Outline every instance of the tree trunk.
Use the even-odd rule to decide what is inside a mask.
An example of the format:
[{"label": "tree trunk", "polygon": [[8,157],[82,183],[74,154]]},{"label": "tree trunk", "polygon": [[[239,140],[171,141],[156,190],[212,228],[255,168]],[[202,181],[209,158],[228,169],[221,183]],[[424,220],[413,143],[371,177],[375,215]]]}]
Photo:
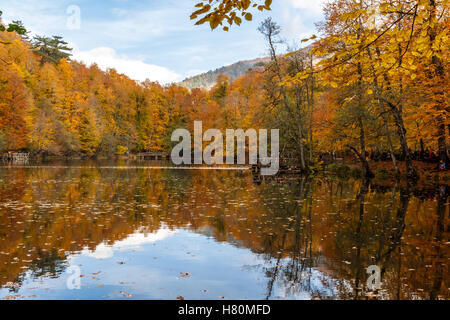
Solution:
[{"label": "tree trunk", "polygon": [[401,113],[398,108],[394,105],[390,103],[391,110],[394,116],[394,121],[397,127],[398,137],[399,135],[402,151],[405,156],[406,165],[407,169],[407,173],[408,179],[413,181],[417,181],[418,177],[417,173],[413,165],[410,150],[409,150],[406,138],[406,131]]},{"label": "tree trunk", "polygon": [[[359,75],[357,92],[358,98],[358,124],[360,128],[360,145],[361,153],[359,156],[363,169],[364,177],[369,178],[369,179],[374,177],[374,175],[371,171],[367,160],[366,143],[363,116],[363,89],[362,85],[363,77],[363,72],[362,67],[360,62],[358,62],[357,69]],[[359,38],[359,33],[358,36]]]},{"label": "tree trunk", "polygon": [[[386,115],[383,114],[383,118],[385,130],[389,148],[391,159],[393,163],[396,173],[397,176],[400,176],[400,171],[397,162],[395,154],[393,148],[391,136],[388,125],[388,120],[386,116]],[[382,112],[384,112],[384,108],[383,107]]]},{"label": "tree trunk", "polygon": [[[297,126],[299,133],[299,140],[298,145],[299,143],[300,161],[301,169],[306,172],[306,166],[304,154],[303,131],[302,122],[301,124],[301,118],[297,120]],[[272,60],[275,64],[277,76],[281,83],[283,78],[282,76],[281,67],[280,67],[276,53],[274,44],[271,36],[269,34],[268,38],[271,55]],[[281,85],[281,89],[283,98],[283,102],[288,112],[292,114],[291,110],[285,87]]]},{"label": "tree trunk", "polygon": [[304,149],[303,136],[302,127],[299,122],[298,124],[299,138],[300,157],[300,162],[302,170],[305,170],[306,167],[305,162]]},{"label": "tree trunk", "polygon": [[312,121],[314,105],[314,85],[315,85],[313,60],[313,56],[311,53],[310,60],[311,75],[310,80],[311,80],[310,84],[310,88],[308,97],[309,111],[309,134],[310,150],[309,154],[310,158],[309,161],[311,165],[313,162],[313,140]]},{"label": "tree trunk", "polygon": [[362,164],[363,168],[364,177],[368,178],[372,178],[375,176],[374,175],[370,169],[370,167],[367,160],[367,153],[366,149],[365,136],[364,123],[362,118],[360,115],[359,119],[360,133],[360,147],[361,151],[360,160]]},{"label": "tree trunk", "polygon": [[[378,98],[384,103],[388,106],[393,116],[401,146],[403,154],[405,155],[406,166],[407,170],[407,176],[409,180],[414,182],[418,180],[418,176],[413,164],[409,148],[407,143],[406,136],[406,130],[404,124],[401,105],[397,105],[382,97],[378,86],[377,82],[375,82]],[[383,77],[388,84],[388,86],[390,82],[386,73]],[[379,57],[381,54],[380,50],[376,47],[376,53]]]},{"label": "tree trunk", "polygon": [[[372,64],[373,81],[380,106],[381,108],[382,116],[384,124],[385,132],[387,139],[390,153],[391,157],[397,176],[400,176],[400,172],[395,155],[393,148],[392,142],[391,135],[388,124],[388,118],[385,113],[385,110],[384,105],[380,98],[381,96],[380,88],[378,82],[378,78],[375,71],[375,70]],[[368,54],[370,59],[372,59],[372,54],[370,48],[367,48]]]},{"label": "tree trunk", "polygon": [[[433,99],[435,99],[435,104],[436,111],[450,111],[445,101],[444,94],[442,90],[444,82],[444,66],[441,58],[439,58],[433,46],[436,41],[437,33],[437,25],[429,28],[430,47],[433,52],[432,61],[433,71],[431,74],[432,86],[437,89],[438,93],[432,90],[433,95]],[[436,118],[438,125],[437,131],[439,155],[441,161],[447,163],[448,161],[446,138],[446,125],[444,117],[439,113]],[[436,6],[436,0],[429,0],[430,16],[429,20],[431,21],[437,19]]]}]

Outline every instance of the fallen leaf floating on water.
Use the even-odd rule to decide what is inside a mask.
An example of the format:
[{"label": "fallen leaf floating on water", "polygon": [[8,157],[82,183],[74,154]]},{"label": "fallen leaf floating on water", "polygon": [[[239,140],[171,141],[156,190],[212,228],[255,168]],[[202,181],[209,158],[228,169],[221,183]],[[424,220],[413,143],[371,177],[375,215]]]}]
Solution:
[{"label": "fallen leaf floating on water", "polygon": [[182,296],[178,296],[177,299],[178,300],[184,300],[186,299]]},{"label": "fallen leaf floating on water", "polygon": [[124,297],[131,298],[132,296],[132,294],[127,294],[129,293],[123,292],[121,290],[120,294],[124,296]]},{"label": "fallen leaf floating on water", "polygon": [[14,296],[7,296],[3,299],[6,300],[20,300],[24,299],[24,296],[18,295]]},{"label": "fallen leaf floating on water", "polygon": [[181,278],[184,278],[191,277],[191,274],[188,272],[181,272]]}]

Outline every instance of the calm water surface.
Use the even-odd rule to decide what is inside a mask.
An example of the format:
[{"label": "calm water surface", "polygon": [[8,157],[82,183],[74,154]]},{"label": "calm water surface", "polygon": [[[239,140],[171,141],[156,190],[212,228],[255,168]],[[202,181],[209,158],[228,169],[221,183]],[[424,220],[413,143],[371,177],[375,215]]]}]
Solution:
[{"label": "calm water surface", "polygon": [[[321,299],[450,299],[449,260],[449,220],[448,189],[438,187],[420,191],[397,187],[383,188],[356,180],[341,181],[329,178],[262,179],[253,177],[249,171],[217,171],[148,169],[127,164],[103,165],[96,163],[59,164],[29,167],[0,167],[0,299],[178,299]],[[368,291],[366,267],[376,265],[382,269],[382,289],[377,292]],[[71,291],[67,285],[73,271],[76,266],[81,272],[81,287]]]}]

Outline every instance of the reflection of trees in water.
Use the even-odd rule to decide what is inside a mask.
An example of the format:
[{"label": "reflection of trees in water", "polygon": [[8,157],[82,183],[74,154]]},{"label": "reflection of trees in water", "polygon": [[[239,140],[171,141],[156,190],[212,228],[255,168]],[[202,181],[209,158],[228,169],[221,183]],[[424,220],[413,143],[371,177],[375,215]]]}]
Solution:
[{"label": "reflection of trees in water", "polygon": [[[28,271],[33,279],[37,279],[43,277],[58,278],[63,273],[67,266],[66,259],[59,257],[56,250],[52,250],[49,252],[45,252],[39,251],[37,254],[38,258],[32,261],[28,266]],[[22,273],[16,276],[18,277],[12,282],[13,285],[9,287],[9,291],[16,294],[19,290],[22,284],[26,279],[26,273]]]},{"label": "reflection of trees in water", "polygon": [[40,258],[35,260],[30,264],[29,269],[33,278],[39,278],[44,276],[45,277],[57,278],[63,273],[67,266],[66,259],[60,257],[55,249],[48,252],[37,252]]},{"label": "reflection of trees in water", "polygon": [[[299,202],[295,222],[295,238],[292,255],[284,273],[285,283],[289,283],[292,285],[288,290],[288,294],[292,295],[301,290],[302,291],[310,292],[313,290],[311,284],[311,269],[314,264],[312,261],[312,227],[311,223],[312,203],[312,181],[307,181],[307,187],[303,187],[304,178],[302,181],[302,185],[299,191],[301,195],[304,192],[306,200],[304,204],[307,207],[303,211],[303,202]],[[299,200],[303,201],[303,195]]]},{"label": "reflection of trees in water", "polygon": [[[386,275],[386,266],[392,261],[393,266],[396,270],[397,276],[395,295],[395,299],[400,299],[400,295],[401,279],[399,278],[401,273],[401,251],[402,239],[405,228],[405,220],[407,211],[411,197],[411,192],[409,188],[400,190],[400,205],[393,220],[393,224],[386,228],[386,224],[389,223],[392,209],[393,201],[392,202],[397,186],[395,186],[393,192],[390,203],[386,211],[385,217],[383,220],[383,232],[379,242],[375,264],[381,266],[382,276]],[[397,252],[398,262],[396,267],[395,265],[395,260],[392,256],[394,252]]]},{"label": "reflection of trees in water", "polygon": [[[64,251],[75,252],[87,247],[93,249],[102,242],[111,244],[143,228],[148,232],[155,232],[163,225],[173,228],[186,227],[201,234],[206,232],[217,240],[247,248],[265,257],[266,263],[263,267],[267,277],[266,299],[275,298],[274,287],[283,291],[287,297],[306,291],[316,298],[365,298],[366,267],[376,263],[382,267],[384,287],[383,297],[400,298],[427,298],[448,297],[447,261],[448,221],[447,193],[443,193],[436,204],[430,201],[413,197],[409,190],[396,187],[390,190],[367,185],[360,181],[343,182],[324,179],[265,179],[257,186],[247,174],[232,172],[216,172],[152,171],[140,169],[117,170],[89,168],[61,168],[57,169],[0,170],[0,284],[18,280],[23,273],[22,267],[40,266],[43,274],[57,272],[65,258]],[[42,259],[37,252],[50,252],[57,250],[46,262],[36,263]],[[430,216],[429,208],[438,214]],[[6,179],[11,183],[1,184]]]},{"label": "reflection of trees in water", "polygon": [[[392,189],[389,195],[373,193],[368,182],[362,183],[355,199],[345,202],[344,210],[331,218],[335,238],[320,245],[332,247],[332,254],[325,254],[326,259],[322,259],[321,252],[317,248],[318,239],[324,234],[323,226],[317,226],[317,218],[313,226],[311,213],[313,198],[310,193],[305,193],[304,180],[302,180],[299,189],[300,199],[296,209],[291,210],[293,219],[278,235],[278,241],[266,241],[266,252],[278,254],[267,254],[266,262],[275,265],[267,270],[268,282],[268,291],[267,298],[272,298],[275,282],[284,291],[284,296],[292,296],[301,292],[308,292],[314,298],[324,298],[367,299],[368,295],[373,297],[366,287],[367,276],[366,268],[374,264],[381,267],[383,280],[386,285],[379,293],[379,297],[399,299],[446,297],[448,282],[444,251],[447,232],[444,227],[447,196],[441,195],[437,204],[438,215],[434,247],[435,253],[429,251],[424,254],[433,264],[420,269],[422,275],[431,274],[433,279],[409,282],[409,278],[404,274],[425,263],[415,262],[410,243],[402,244],[407,226],[407,215],[413,192],[408,188],[403,188],[398,192],[397,185]],[[329,203],[335,203],[348,195],[341,183],[332,183],[328,189]],[[331,277],[319,277],[311,271],[315,268],[321,269],[325,265],[332,270]],[[422,233],[433,232],[428,223]],[[420,293],[425,291],[422,287],[429,287],[430,295]],[[296,227],[289,234],[292,222]],[[417,234],[408,234],[406,237],[421,236]],[[379,200],[379,205],[373,205],[374,200]],[[300,227],[310,225],[310,229]],[[427,243],[421,244],[427,249]],[[340,247],[346,250],[335,250]],[[323,285],[318,287],[317,281]],[[307,182],[309,186],[315,184]]]},{"label": "reflection of trees in water", "polygon": [[[446,251],[448,254],[448,250],[445,246],[449,244],[443,242],[448,240],[448,236],[446,239],[445,237],[448,230],[448,212],[446,217],[446,208],[449,208],[448,197],[446,190],[441,190],[438,197],[436,215],[437,213],[436,230],[436,234],[434,239],[433,248],[435,258],[433,262],[435,269],[433,283],[431,289],[429,298],[433,300],[437,299],[442,289],[449,289],[445,284],[444,276],[448,276],[448,268],[445,264],[445,259],[449,259],[446,256]],[[444,222],[447,218],[447,224]]]},{"label": "reflection of trees in water", "polygon": [[[303,210],[305,204],[305,198],[312,200],[311,187],[311,182],[302,177],[300,180],[298,191],[298,200],[292,202],[294,208],[291,212],[296,214],[292,216],[282,234],[281,240],[276,259],[275,266],[266,270],[266,273],[269,279],[266,299],[272,298],[274,285],[278,277],[280,277],[287,296],[292,295],[300,291],[311,291],[310,280],[311,274],[307,259],[311,259],[310,254],[310,246],[309,242],[311,238],[311,227],[310,223],[311,205],[310,201],[306,204],[309,209]],[[286,248],[286,240],[290,229],[294,227],[294,242],[292,248]],[[308,230],[305,227],[305,213],[309,215],[308,224],[309,233],[304,231]],[[282,259],[286,253],[290,257],[287,262]],[[268,262],[270,263],[273,259],[269,255]],[[309,190],[305,189],[305,184],[308,184]],[[285,262],[288,265],[284,266]]]},{"label": "reflection of trees in water", "polygon": [[[330,298],[334,291],[329,288],[334,288],[335,284],[332,280],[325,276],[318,279],[319,273],[312,270],[321,263],[321,258],[318,254],[313,252],[313,227],[312,223],[313,191],[313,181],[303,177],[297,185],[293,194],[297,195],[297,199],[291,201],[292,207],[287,211],[292,213],[282,233],[280,241],[266,244],[274,245],[279,244],[276,248],[268,248],[269,252],[277,251],[277,256],[266,255],[266,260],[269,265],[274,265],[270,268],[266,268],[266,272],[268,279],[267,292],[266,299],[277,298],[273,296],[274,287],[277,282],[282,289],[284,297],[294,296],[302,292],[308,292],[312,298]],[[287,241],[290,236],[292,241]],[[321,286],[317,281],[321,281]]]}]

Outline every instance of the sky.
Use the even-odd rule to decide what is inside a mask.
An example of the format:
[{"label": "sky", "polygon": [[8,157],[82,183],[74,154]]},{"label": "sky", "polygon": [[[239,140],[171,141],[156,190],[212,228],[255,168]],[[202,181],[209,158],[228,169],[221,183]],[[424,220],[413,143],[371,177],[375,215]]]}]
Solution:
[{"label": "sky", "polygon": [[60,35],[73,47],[73,59],[81,61],[87,64],[97,63],[101,69],[113,68],[133,79],[141,81],[148,79],[165,84],[180,81],[188,77],[234,63],[238,61],[263,57],[267,55],[266,43],[257,30],[259,23],[267,17],[272,17],[283,28],[282,37],[291,45],[316,33],[314,24],[322,19],[321,7],[326,0],[273,0],[272,11],[254,14],[254,21],[243,23],[240,27],[234,26],[228,33],[218,29],[212,32],[208,25],[195,26],[189,17],[199,0],[41,0],[9,0],[0,2],[0,9],[6,22],[20,19],[32,34],[49,36]]}]

